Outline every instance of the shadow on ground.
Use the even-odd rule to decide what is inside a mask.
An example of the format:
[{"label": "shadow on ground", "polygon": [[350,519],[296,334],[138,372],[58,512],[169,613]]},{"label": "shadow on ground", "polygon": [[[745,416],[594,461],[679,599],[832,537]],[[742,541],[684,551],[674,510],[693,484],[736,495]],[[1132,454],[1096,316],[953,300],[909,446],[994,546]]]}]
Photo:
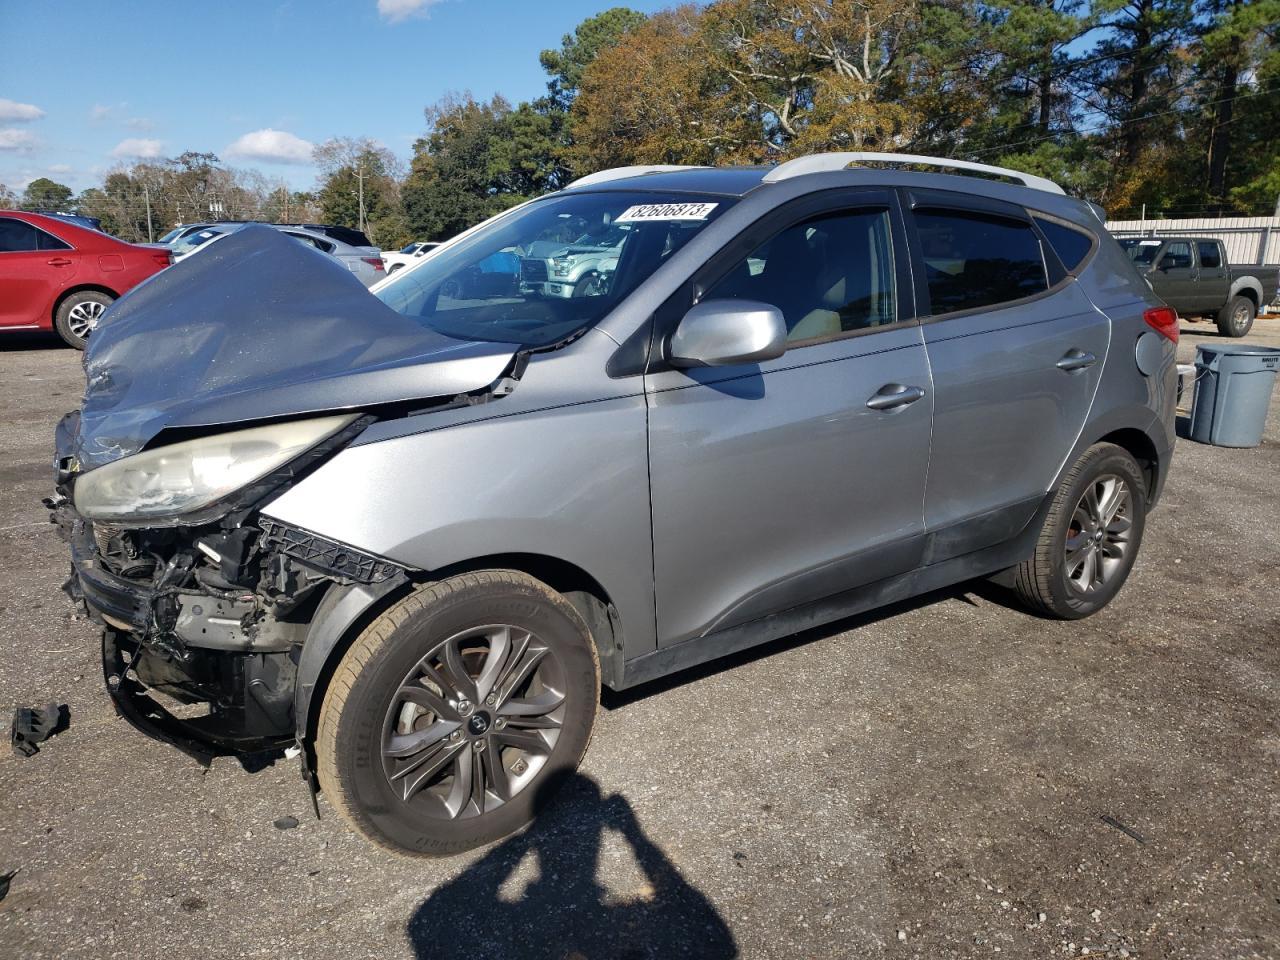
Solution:
[{"label": "shadow on ground", "polygon": [[73,349],[64,342],[57,334],[40,331],[2,331],[0,337],[0,352],[16,352],[46,350],[66,351],[69,355],[73,353]]},{"label": "shadow on ground", "polygon": [[[576,773],[565,782],[552,805],[528,831],[504,841],[452,881],[436,890],[413,914],[406,932],[419,960],[483,959],[491,957],[590,960],[642,960],[673,957],[732,958],[739,954],[730,930],[708,899],[692,886],[642,829],[629,802],[620,794],[604,797],[595,781]],[[613,893],[599,882],[600,859],[607,831],[620,837],[644,880],[626,896]]]}]

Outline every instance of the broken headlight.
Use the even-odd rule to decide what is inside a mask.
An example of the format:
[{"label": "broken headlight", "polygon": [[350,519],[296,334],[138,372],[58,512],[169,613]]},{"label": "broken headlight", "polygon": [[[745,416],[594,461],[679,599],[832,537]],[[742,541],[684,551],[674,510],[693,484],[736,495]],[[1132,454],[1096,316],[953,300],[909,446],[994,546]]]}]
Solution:
[{"label": "broken headlight", "polygon": [[170,518],[203,509],[282,466],[355,421],[357,414],[292,421],[213,435],[144,451],[85,473],[75,480],[73,496],[76,511],[94,520],[139,521]]}]

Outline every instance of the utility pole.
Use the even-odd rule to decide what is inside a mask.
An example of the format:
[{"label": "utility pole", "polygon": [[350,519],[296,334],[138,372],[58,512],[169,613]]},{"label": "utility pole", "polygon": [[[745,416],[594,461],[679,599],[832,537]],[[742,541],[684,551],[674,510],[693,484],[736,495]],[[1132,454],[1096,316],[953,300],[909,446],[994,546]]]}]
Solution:
[{"label": "utility pole", "polygon": [[144,180],[144,196],[146,207],[148,238],[148,242],[154,242],[154,235],[152,221],[152,214],[149,193],[149,186]]},{"label": "utility pole", "polygon": [[363,232],[365,229],[365,208],[363,184],[365,176],[363,169],[363,157],[358,159],[356,169],[356,175],[358,183],[358,221],[359,229]]}]

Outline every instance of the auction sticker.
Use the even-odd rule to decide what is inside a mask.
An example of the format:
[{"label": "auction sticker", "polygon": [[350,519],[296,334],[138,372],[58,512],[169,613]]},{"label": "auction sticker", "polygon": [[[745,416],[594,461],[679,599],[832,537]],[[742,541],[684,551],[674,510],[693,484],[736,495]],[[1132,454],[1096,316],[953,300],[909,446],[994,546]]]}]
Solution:
[{"label": "auction sticker", "polygon": [[705,220],[719,204],[712,202],[692,202],[688,203],[666,203],[644,204],[631,206],[612,221],[618,223],[648,221],[692,221]]}]

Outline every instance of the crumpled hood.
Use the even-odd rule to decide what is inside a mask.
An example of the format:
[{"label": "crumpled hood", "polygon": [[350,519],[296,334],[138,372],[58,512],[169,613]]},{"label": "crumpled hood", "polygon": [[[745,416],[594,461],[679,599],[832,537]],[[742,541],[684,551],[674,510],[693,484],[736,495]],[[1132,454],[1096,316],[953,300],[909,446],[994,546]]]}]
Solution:
[{"label": "crumpled hood", "polygon": [[82,470],[137,452],[164,428],[206,426],[356,408],[392,402],[447,397],[493,384],[510,362],[518,345],[456,340],[395,312],[370,294],[341,263],[267,226],[249,226],[154,276],[111,306],[89,339],[85,357],[86,385],[75,448]]}]

